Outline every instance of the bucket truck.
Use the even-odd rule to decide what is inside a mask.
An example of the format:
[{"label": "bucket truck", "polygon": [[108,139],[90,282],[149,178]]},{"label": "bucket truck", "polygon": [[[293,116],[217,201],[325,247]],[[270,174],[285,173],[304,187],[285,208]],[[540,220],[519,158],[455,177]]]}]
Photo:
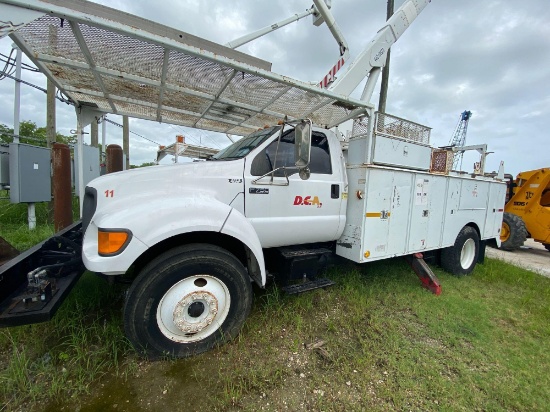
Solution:
[{"label": "bucket truck", "polygon": [[[136,349],[147,356],[190,357],[236,336],[252,307],[252,283],[264,288],[269,276],[291,293],[328,286],[331,282],[318,276],[335,255],[361,264],[394,257],[407,257],[427,287],[439,294],[440,286],[421,256],[433,254],[444,269],[458,276],[470,273],[482,258],[486,241],[499,242],[505,192],[502,167],[497,177],[486,177],[481,169],[476,175],[452,172],[453,151],[430,147],[430,128],[386,113],[377,113],[369,101],[388,50],[430,1],[406,0],[340,78],[333,72],[325,82],[302,82],[272,72],[269,62],[143,19],[85,1],[1,0],[0,14],[10,21],[2,27],[34,63],[76,104],[78,145],[82,145],[83,129],[96,116],[111,112],[244,136],[204,162],[137,169],[103,176],[88,183],[81,193],[82,221],[1,268],[2,309],[0,323],[4,326],[48,320],[83,268],[113,278],[134,274],[124,307],[124,329]],[[315,0],[315,21],[324,20],[337,40],[341,58],[347,56],[347,45],[326,3]],[[351,137],[344,142],[334,128],[350,119],[354,123]],[[367,75],[368,79],[360,100],[349,96]],[[242,41],[228,42],[237,47]]]}]

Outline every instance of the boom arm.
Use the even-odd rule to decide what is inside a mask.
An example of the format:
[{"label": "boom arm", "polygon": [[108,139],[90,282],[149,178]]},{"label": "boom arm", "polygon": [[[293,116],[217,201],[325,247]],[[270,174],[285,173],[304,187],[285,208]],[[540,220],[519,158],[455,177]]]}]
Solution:
[{"label": "boom arm", "polygon": [[334,79],[335,74],[342,67],[349,57],[349,47],[345,39],[343,34],[333,16],[330,10],[330,1],[326,0],[313,0],[314,4],[312,7],[304,12],[268,26],[246,35],[225,44],[225,46],[234,49],[285,26],[291,23],[299,20],[311,14],[315,15],[313,24],[317,26],[324,22],[337,42],[339,47],[340,57],[338,61],[319,84],[320,88],[326,88]]},{"label": "boom arm", "polygon": [[291,23],[299,20],[307,16],[316,12],[315,8],[311,6],[311,8],[299,14],[296,14],[293,16],[248,34],[225,44],[225,46],[234,49],[239,47],[249,42],[285,26]]},{"label": "boom arm", "polygon": [[385,26],[379,31],[367,47],[355,60],[349,67],[346,73],[341,77],[335,81],[329,90],[339,94],[349,96],[357,87],[362,80],[368,75],[369,77],[361,99],[369,102],[381,69],[385,66],[387,57],[387,51],[394,44],[420,13],[431,0],[406,0],[404,3],[387,22]]}]

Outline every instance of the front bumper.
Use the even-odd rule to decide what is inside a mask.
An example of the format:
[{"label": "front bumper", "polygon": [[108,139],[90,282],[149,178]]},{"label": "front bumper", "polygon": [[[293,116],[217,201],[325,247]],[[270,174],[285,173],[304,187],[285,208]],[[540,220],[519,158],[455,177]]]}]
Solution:
[{"label": "front bumper", "polygon": [[142,255],[148,248],[144,243],[134,236],[129,243],[121,253],[114,256],[100,256],[98,253],[98,229],[94,222],[90,222],[84,236],[82,252],[82,259],[85,266],[88,270],[95,272],[102,273],[106,275],[120,275],[125,273],[138,257]]}]

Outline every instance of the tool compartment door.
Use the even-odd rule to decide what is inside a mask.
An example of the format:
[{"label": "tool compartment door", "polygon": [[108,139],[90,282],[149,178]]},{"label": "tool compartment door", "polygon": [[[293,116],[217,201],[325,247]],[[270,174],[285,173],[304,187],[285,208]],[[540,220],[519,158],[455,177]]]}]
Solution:
[{"label": "tool compartment door", "polygon": [[407,235],[410,217],[411,189],[414,175],[410,173],[398,172],[393,173],[391,208],[391,214],[389,220],[389,225],[388,254],[393,255],[400,255],[406,252],[408,236]]},{"label": "tool compartment door", "polygon": [[504,184],[491,184],[489,190],[489,195],[485,227],[483,233],[483,238],[494,238],[499,236],[502,224],[506,187]]},{"label": "tool compartment door", "polygon": [[390,221],[392,217],[393,178],[394,172],[392,171],[380,169],[370,169],[367,174],[365,203],[365,220],[363,236],[363,248],[366,260],[388,256],[388,248]]}]

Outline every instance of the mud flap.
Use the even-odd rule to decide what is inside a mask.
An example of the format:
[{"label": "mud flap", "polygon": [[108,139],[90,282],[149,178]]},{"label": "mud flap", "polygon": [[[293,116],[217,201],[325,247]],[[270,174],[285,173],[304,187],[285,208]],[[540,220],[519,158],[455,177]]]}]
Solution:
[{"label": "mud flap", "polygon": [[487,240],[481,240],[479,244],[479,251],[478,256],[477,263],[482,264],[484,263],[485,259],[486,252]]}]

